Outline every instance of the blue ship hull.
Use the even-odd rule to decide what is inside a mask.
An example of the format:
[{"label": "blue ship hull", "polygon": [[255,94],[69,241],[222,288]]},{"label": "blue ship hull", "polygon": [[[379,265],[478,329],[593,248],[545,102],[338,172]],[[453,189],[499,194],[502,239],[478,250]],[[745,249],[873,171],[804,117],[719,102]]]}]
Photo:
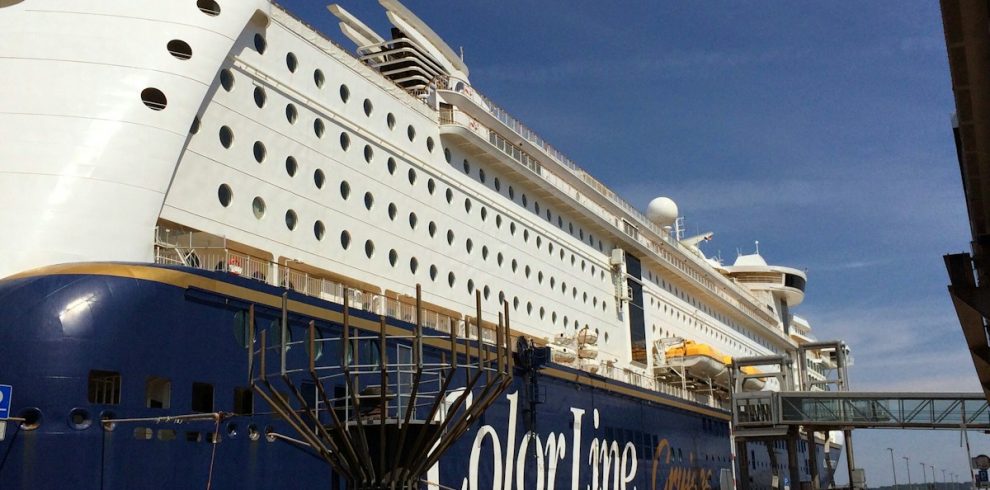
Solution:
[{"label": "blue ship hull", "polygon": [[[209,406],[215,411],[236,412],[237,390],[248,387],[247,357],[240,322],[248,304],[269,305],[258,310],[258,329],[274,324],[284,289],[229,274],[150,265],[84,264],[56,267],[0,281],[0,383],[13,385],[11,416],[27,416],[37,427],[27,431],[11,421],[0,445],[0,487],[15,489],[88,489],[207,488],[222,489],[343,488],[346,484],[325,462],[299,446],[264,436],[269,431],[292,435],[289,426],[255,399],[252,414],[181,423],[121,422],[106,430],[99,419],[134,419],[187,415],[203,404],[203,386],[209,386]],[[719,488],[720,475],[734,466],[729,437],[728,413],[553,364],[538,375],[539,396],[534,399],[523,376],[516,376],[506,393],[464,434],[426,477],[432,483],[459,490],[700,490]],[[773,471],[766,447],[751,445],[753,488],[770,488]],[[118,394],[93,393],[92,372],[120,373]],[[342,306],[292,292],[289,299],[311,311],[340,314]],[[168,380],[167,409],[149,398],[150,380]],[[785,463],[775,473],[788,475],[784,448],[775,448],[777,461]],[[377,322],[377,315],[351,310],[355,318]],[[824,466],[818,470],[824,487],[832,477]],[[301,339],[304,322],[289,325]],[[808,467],[801,465],[802,480],[810,480]],[[389,323],[409,328],[398,320]]]}]

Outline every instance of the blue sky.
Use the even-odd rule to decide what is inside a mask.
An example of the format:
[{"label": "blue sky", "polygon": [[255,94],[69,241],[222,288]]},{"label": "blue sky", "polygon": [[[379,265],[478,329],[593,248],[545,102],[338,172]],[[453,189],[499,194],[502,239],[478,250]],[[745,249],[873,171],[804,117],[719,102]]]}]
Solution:
[{"label": "blue sky", "polygon": [[[663,194],[678,202],[689,233],[713,231],[716,237],[704,250],[731,262],[739,250],[750,252],[756,239],[767,261],[808,270],[808,296],[795,311],[810,320],[819,338],[843,338],[851,344],[857,362],[851,373],[853,389],[887,391],[979,391],[978,383],[947,293],[942,254],[968,250],[968,227],[950,125],[953,102],[937,1],[831,2],[802,3],[777,1],[693,2],[510,1],[404,1],[455,49],[463,46],[473,85],[638,207]],[[894,447],[900,481],[905,480],[903,455],[911,458],[912,479],[920,480],[920,461],[963,475],[967,472],[958,432],[862,431],[855,433],[857,460],[872,487],[892,483],[888,447]],[[324,4],[307,0],[282,0],[286,7],[335,39],[344,41]],[[388,22],[376,1],[352,0],[341,4],[383,35]],[[990,452],[990,442],[984,434],[972,434],[974,452]]]}]

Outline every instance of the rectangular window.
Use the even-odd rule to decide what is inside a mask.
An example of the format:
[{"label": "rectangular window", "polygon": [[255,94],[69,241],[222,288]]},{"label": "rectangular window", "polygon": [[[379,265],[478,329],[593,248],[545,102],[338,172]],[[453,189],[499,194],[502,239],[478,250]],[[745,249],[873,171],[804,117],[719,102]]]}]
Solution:
[{"label": "rectangular window", "polygon": [[146,408],[159,408],[166,409],[170,408],[171,387],[171,383],[169,379],[154,376],[148,378],[146,382]]},{"label": "rectangular window", "polygon": [[212,384],[206,383],[194,382],[192,388],[191,409],[195,412],[200,412],[209,413],[214,411],[214,389]]},{"label": "rectangular window", "polygon": [[88,380],[88,401],[93,404],[116,405],[120,403],[121,375],[117,372],[94,370],[90,370]]},{"label": "rectangular window", "polygon": [[248,415],[253,414],[253,393],[250,387],[238,387],[234,389],[234,403],[233,410],[235,414]]}]

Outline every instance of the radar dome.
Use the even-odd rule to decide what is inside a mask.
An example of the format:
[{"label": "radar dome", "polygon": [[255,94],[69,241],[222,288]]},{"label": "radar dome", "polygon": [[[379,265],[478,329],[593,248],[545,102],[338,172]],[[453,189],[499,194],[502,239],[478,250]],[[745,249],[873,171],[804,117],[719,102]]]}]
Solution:
[{"label": "radar dome", "polygon": [[646,214],[648,219],[659,226],[672,226],[678,217],[678,208],[675,202],[669,198],[665,197],[659,197],[652,200],[648,205]]}]

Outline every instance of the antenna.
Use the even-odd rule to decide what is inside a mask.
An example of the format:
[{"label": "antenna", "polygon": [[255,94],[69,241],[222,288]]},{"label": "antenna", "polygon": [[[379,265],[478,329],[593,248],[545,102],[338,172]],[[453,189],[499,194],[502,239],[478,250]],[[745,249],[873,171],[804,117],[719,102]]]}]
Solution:
[{"label": "antenna", "polygon": [[757,254],[759,254],[759,240],[755,241],[756,253]]},{"label": "antenna", "polygon": [[463,46],[459,46],[460,56],[462,63],[464,60],[464,50]]}]

